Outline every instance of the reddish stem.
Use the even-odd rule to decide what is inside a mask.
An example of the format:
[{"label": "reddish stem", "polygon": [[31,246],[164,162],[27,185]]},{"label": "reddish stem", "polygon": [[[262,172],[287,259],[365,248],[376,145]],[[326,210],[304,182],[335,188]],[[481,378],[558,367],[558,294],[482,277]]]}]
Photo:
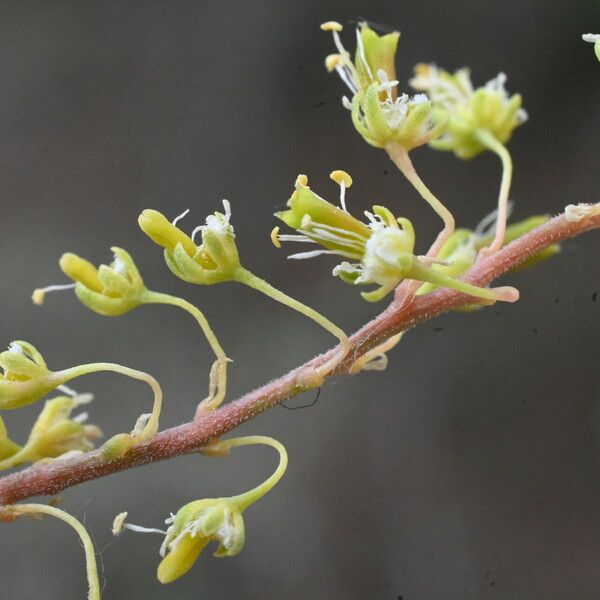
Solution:
[{"label": "reddish stem", "polygon": [[[211,440],[224,434],[267,409],[296,394],[313,388],[319,380],[315,375],[315,369],[330,359],[338,349],[334,348],[275,380],[210,413],[204,414],[193,421],[161,432],[151,440],[132,449],[119,459],[107,460],[99,450],[69,459],[34,465],[19,472],[0,478],[0,505],[9,504],[35,496],[56,494],[69,487],[137,466],[194,452]],[[392,336],[440,314],[474,301],[473,297],[447,289],[442,289],[426,295],[415,297],[409,304],[399,307],[395,300],[377,317],[365,325],[350,338],[351,350],[348,356],[331,374],[347,374],[356,358],[379,345]],[[484,286],[547,247],[590,230],[600,228],[600,213],[582,218],[579,222],[570,222],[562,214],[526,234],[492,255],[482,258],[466,273],[464,280],[475,285]]]}]

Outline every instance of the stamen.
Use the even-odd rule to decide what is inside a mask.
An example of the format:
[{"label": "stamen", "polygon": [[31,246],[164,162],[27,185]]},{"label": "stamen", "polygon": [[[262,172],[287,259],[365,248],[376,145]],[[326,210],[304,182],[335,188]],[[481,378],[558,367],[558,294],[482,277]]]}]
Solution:
[{"label": "stamen", "polygon": [[317,228],[334,233],[337,233],[344,237],[353,238],[362,242],[366,243],[365,237],[355,232],[348,230],[331,226],[323,223],[312,221],[309,215],[306,215],[302,222],[299,231],[307,235],[315,228]]},{"label": "stamen", "polygon": [[342,80],[347,86],[349,88],[353,95],[356,95],[358,92],[357,88],[351,80],[347,73],[340,65],[336,66],[336,71]]},{"label": "stamen", "polygon": [[184,218],[190,211],[190,209],[186,209],[172,221],[172,225],[176,226],[179,221],[180,220]]},{"label": "stamen", "polygon": [[303,242],[314,243],[314,241],[305,235],[285,234],[278,235],[278,241],[284,241]]},{"label": "stamen", "polygon": [[352,185],[352,179],[348,173],[342,170],[336,170],[330,173],[330,178],[340,186],[340,206],[344,212],[348,212],[346,207],[345,200],[345,193],[346,189]]},{"label": "stamen", "polygon": [[232,214],[231,212],[231,208],[230,203],[228,200],[224,199],[222,201],[225,212],[225,217],[228,223],[230,219]]},{"label": "stamen", "polygon": [[57,386],[56,390],[57,389],[63,393],[74,398],[78,396],[86,396],[84,395],[79,395],[75,390],[64,384],[60,384],[62,385]]},{"label": "stamen", "polygon": [[289,259],[300,260],[313,258],[318,256],[327,254],[332,255],[338,255],[343,256],[349,258],[356,258],[356,255],[342,251],[320,250],[316,250],[314,251],[306,252],[294,254],[287,257]]},{"label": "stamen", "polygon": [[49,292],[66,290],[67,289],[74,289],[77,284],[73,283],[72,284],[56,285],[51,285],[44,288],[39,288],[35,289],[32,295],[32,300],[34,304],[39,305],[43,304],[45,298],[45,294]]},{"label": "stamen", "polygon": [[[91,393],[85,393],[83,394],[79,394],[73,397],[74,402],[76,406],[79,406],[88,404],[92,402],[95,396]],[[60,387],[56,389],[60,389],[61,385]]]},{"label": "stamen", "polygon": [[23,348],[19,343],[15,342],[11,342],[8,348],[8,352],[19,355],[24,356],[26,356],[25,352]]},{"label": "stamen", "polygon": [[126,512],[122,512],[116,516],[113,522],[112,531],[113,535],[118,536],[124,529],[128,529],[135,532],[146,533],[158,533],[166,536],[167,532],[160,529],[154,528],[148,528],[132,524],[126,523],[125,520],[129,514]]},{"label": "stamen", "polygon": [[128,529],[135,532],[146,533],[155,533],[163,535],[166,535],[166,531],[156,528],[151,528],[140,526],[134,524],[124,523],[123,525],[123,529]]},{"label": "stamen", "polygon": [[352,250],[356,251],[357,258],[361,259],[365,249],[365,243],[361,241],[352,241],[335,234],[332,234],[326,231],[320,230],[318,228],[312,231],[307,231],[306,235],[321,245],[326,245],[321,242],[330,242],[344,246]]},{"label": "stamen", "polygon": [[127,268],[125,264],[119,257],[115,256],[112,267],[118,274],[122,275],[126,275],[127,273]]},{"label": "stamen", "polygon": [[325,65],[328,72],[331,72],[341,65],[343,61],[343,57],[339,54],[331,54],[326,57],[325,61]]},{"label": "stamen", "polygon": [[594,34],[588,33],[582,35],[582,39],[587,42],[594,43],[599,40],[600,40],[600,34]]},{"label": "stamen", "polygon": [[204,229],[205,226],[201,225],[199,226],[197,226],[192,232],[190,237],[195,244],[195,236]]},{"label": "stamen", "polygon": [[82,412],[71,419],[73,422],[78,423],[84,423],[89,417],[89,413],[87,412]]},{"label": "stamen", "polygon": [[325,22],[320,25],[320,29],[324,31],[338,31],[338,32],[343,30],[343,26],[338,22],[334,21],[327,21],[329,22]]},{"label": "stamen", "polygon": [[280,228],[278,226],[274,227],[271,233],[271,240],[273,244],[276,248],[281,248],[281,244],[279,239],[278,237],[278,233]]},{"label": "stamen", "polygon": [[366,68],[367,73],[370,81],[374,80],[373,79],[373,75],[370,67],[367,61],[363,42],[360,33],[360,31],[357,27],[356,31],[357,49],[359,53],[361,59]]}]

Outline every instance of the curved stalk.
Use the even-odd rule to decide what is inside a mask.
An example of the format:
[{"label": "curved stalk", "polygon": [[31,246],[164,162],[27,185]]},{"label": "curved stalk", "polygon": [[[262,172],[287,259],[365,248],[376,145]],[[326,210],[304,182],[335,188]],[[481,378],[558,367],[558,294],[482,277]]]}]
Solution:
[{"label": "curved stalk", "polygon": [[230,498],[231,502],[235,503],[240,511],[243,511],[271,490],[278,482],[286,471],[288,463],[288,455],[284,446],[278,441],[270,437],[255,435],[228,439],[220,441],[217,445],[218,450],[229,450],[230,448],[251,445],[267,445],[278,451],[279,455],[279,462],[277,467],[273,474],[262,483],[248,491]]},{"label": "curved stalk", "polygon": [[157,433],[159,424],[159,419],[162,406],[162,390],[156,379],[147,373],[114,363],[99,362],[95,363],[86,364],[56,372],[55,374],[61,381],[66,382],[83,375],[100,372],[113,372],[121,374],[134,379],[146,382],[150,387],[154,394],[154,399],[152,411],[148,420],[144,424],[140,431],[134,430],[136,441],[140,442],[145,441],[151,438]]},{"label": "curved stalk", "polygon": [[210,411],[218,407],[223,401],[226,395],[227,381],[227,364],[229,360],[203,313],[195,306],[189,302],[181,298],[162,293],[148,291],[143,295],[143,302],[147,304],[162,304],[176,306],[188,312],[197,321],[217,359],[211,370],[211,382],[209,386],[209,395],[198,406],[197,412]]},{"label": "curved stalk", "polygon": [[511,155],[505,146],[487,129],[480,129],[475,132],[475,136],[480,143],[493,152],[499,157],[502,163],[502,175],[500,189],[498,199],[498,209],[496,224],[496,231],[494,239],[488,247],[481,250],[482,255],[487,255],[495,252],[501,248],[503,244],[508,216],[508,199],[512,178],[513,167]]},{"label": "curved stalk", "polygon": [[325,375],[335,368],[344,358],[348,353],[350,347],[348,338],[345,332],[315,310],[292,298],[286,294],[275,288],[270,284],[242,267],[236,270],[234,280],[244,284],[297,311],[317,323],[340,340],[341,350],[324,364],[316,369],[318,376],[321,377]]},{"label": "curved stalk", "polygon": [[390,158],[396,165],[401,172],[443,221],[444,225],[443,229],[439,234],[427,253],[427,256],[435,258],[448,238],[451,236],[455,228],[455,220],[452,214],[440,200],[431,192],[418,175],[414,167],[407,151],[404,147],[398,144],[391,144],[385,147]]},{"label": "curved stalk", "polygon": [[64,511],[48,505],[30,503],[32,504],[21,504],[4,507],[3,510],[14,516],[29,515],[48,515],[59,519],[71,526],[76,531],[80,538],[84,548],[86,560],[86,571],[89,588],[88,595],[88,600],[101,600],[101,595],[94,547],[88,532],[82,524],[76,518]]},{"label": "curved stalk", "polygon": [[416,259],[408,277],[432,283],[440,287],[450,288],[463,293],[486,300],[497,301],[516,302],[519,297],[519,293],[515,288],[508,286],[493,288],[480,287],[465,282],[438,271],[422,266]]}]

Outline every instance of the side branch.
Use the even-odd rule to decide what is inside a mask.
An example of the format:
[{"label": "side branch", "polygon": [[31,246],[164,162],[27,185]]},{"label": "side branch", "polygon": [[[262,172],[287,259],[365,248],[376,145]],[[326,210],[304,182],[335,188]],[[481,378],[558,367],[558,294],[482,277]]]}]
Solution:
[{"label": "side branch", "polygon": [[[334,355],[335,348],[211,413],[204,414],[190,422],[161,432],[149,441],[133,448],[122,457],[108,461],[99,450],[73,458],[35,465],[16,473],[0,478],[0,505],[9,504],[35,496],[56,494],[69,487],[137,466],[195,452],[212,439],[224,434],[267,409],[294,395],[315,388],[320,382],[314,371]],[[442,289],[423,296],[419,296],[401,309],[395,300],[377,317],[365,325],[350,338],[351,348],[349,355],[337,368],[333,374],[348,374],[354,361],[366,352],[377,347],[392,336],[438,315],[473,301],[472,297],[447,289]],[[590,230],[600,228],[600,211],[596,211],[576,222],[570,221],[562,214],[521,237],[494,254],[480,259],[465,275],[464,280],[475,285],[484,286],[547,247]]]}]

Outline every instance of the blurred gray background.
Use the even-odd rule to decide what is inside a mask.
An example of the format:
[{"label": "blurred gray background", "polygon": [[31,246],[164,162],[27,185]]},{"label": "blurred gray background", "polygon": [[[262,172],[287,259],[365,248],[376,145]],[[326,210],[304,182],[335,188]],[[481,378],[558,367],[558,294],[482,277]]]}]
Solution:
[{"label": "blurred gray background", "polygon": [[[309,173],[314,189],[333,199],[337,193],[327,174],[342,167],[355,177],[347,202],[358,213],[378,202],[415,221],[422,250],[439,228],[439,222],[383,154],[361,142],[340,104],[342,82],[324,72],[323,57],[332,51],[331,39],[317,27],[328,18],[348,23],[364,18],[402,30],[398,61],[399,80],[406,83],[416,62],[433,60],[450,69],[469,64],[476,84],[506,70],[510,92],[522,92],[530,118],[509,143],[515,161],[514,220],[599,197],[600,65],[579,34],[600,29],[600,5],[595,1],[300,1],[262,2],[5,2],[0,4],[0,284],[3,312],[0,345],[23,338],[37,345],[53,369],[98,360],[116,361],[155,374],[165,389],[163,428],[188,420],[206,389],[212,355],[189,315],[169,307],[143,307],[121,318],[102,318],[82,307],[71,293],[50,295],[41,309],[28,300],[34,287],[65,281],[56,263],[63,251],[74,251],[98,263],[110,261],[110,245],[124,246],[134,255],[149,288],[181,295],[203,308],[231,358],[229,399],[282,373],[332,344],[331,337],[299,315],[233,283],[201,289],[176,280],[166,269],[160,251],[137,229],[136,216],[148,206],[173,216],[191,207],[183,226],[190,230],[226,198],[232,202],[240,252],[247,266],[352,331],[385,306],[363,303],[357,291],[331,278],[328,258],[291,264],[272,246],[268,235],[298,173]],[[290,467],[281,485],[246,513],[247,545],[236,559],[215,560],[206,552],[187,576],[165,588],[154,579],[161,538],[131,534],[113,540],[109,530],[114,514],[127,509],[133,522],[155,527],[188,500],[238,493],[268,476],[276,461],[271,449],[238,449],[227,461],[191,456],[134,470],[65,491],[63,506],[87,522],[100,555],[105,598],[184,599],[374,598],[383,600],[594,599],[600,597],[600,379],[598,374],[600,269],[597,233],[567,243],[561,255],[533,270],[503,278],[521,289],[522,301],[468,315],[450,314],[413,330],[391,355],[388,371],[328,382],[314,407],[293,411],[277,407],[238,430],[276,436],[290,449]],[[85,597],[84,555],[72,531],[60,522],[2,524],[0,599],[77,599]],[[494,207],[500,175],[499,160],[488,154],[468,162],[422,148],[412,155],[423,177],[457,215],[460,224],[472,227]],[[108,435],[127,430],[152,401],[146,386],[108,373],[79,380],[73,386],[96,394],[91,417]],[[39,406],[5,415],[12,435],[25,438]],[[288,402],[292,407],[313,401],[314,393]]]}]

